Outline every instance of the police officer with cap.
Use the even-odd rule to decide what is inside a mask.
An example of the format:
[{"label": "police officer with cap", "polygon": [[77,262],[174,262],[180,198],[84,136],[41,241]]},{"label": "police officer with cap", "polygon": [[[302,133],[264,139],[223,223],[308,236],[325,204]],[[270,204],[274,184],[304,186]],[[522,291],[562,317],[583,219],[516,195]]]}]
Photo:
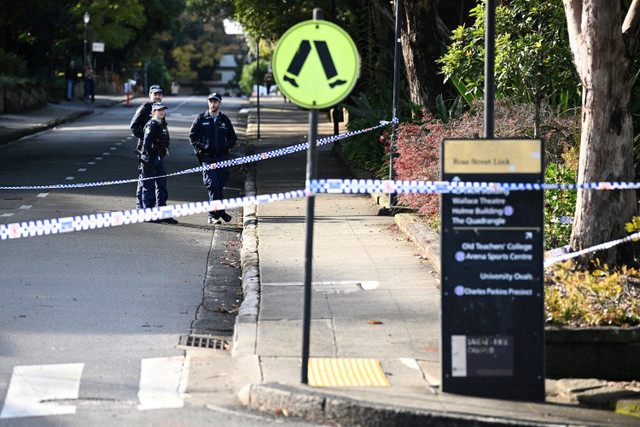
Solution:
[{"label": "police officer with cap", "polygon": [[[208,95],[208,110],[198,115],[192,124],[189,136],[190,143],[194,146],[194,151],[201,165],[208,165],[229,159],[229,149],[233,147],[238,139],[229,118],[219,111],[222,101],[222,96],[215,92]],[[227,168],[215,168],[203,170],[203,181],[207,189],[210,201],[223,199],[223,188],[229,177],[229,172]],[[208,224],[220,224],[222,220],[229,222],[232,216],[222,210],[208,212]]]},{"label": "police officer with cap", "polygon": [[[148,208],[166,206],[168,195],[163,158],[169,154],[170,137],[165,119],[165,113],[166,107],[161,102],[152,104],[152,117],[147,123],[144,128],[144,134],[142,152],[140,157],[142,165],[142,178],[146,178],[161,177],[156,179],[142,179],[142,208]],[[173,217],[159,220],[152,222],[164,222],[172,224],[179,223]]]},{"label": "police officer with cap", "polygon": [[[141,105],[136,111],[130,123],[130,128],[132,133],[138,140],[135,152],[138,157],[138,166],[139,178],[142,174],[142,164],[140,160],[142,153],[142,148],[144,136],[143,129],[152,116],[152,105],[155,103],[162,102],[163,91],[159,85],[152,85],[149,89],[149,100]],[[139,209],[142,207],[142,181],[139,181],[136,193],[137,200],[136,204],[136,208]]]}]

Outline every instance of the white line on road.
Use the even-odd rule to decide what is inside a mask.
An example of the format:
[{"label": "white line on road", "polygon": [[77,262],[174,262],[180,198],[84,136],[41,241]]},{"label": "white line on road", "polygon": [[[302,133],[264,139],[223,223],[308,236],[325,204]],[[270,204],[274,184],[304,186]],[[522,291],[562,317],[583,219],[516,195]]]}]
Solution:
[{"label": "white line on road", "polygon": [[190,356],[184,357],[174,357],[150,358],[141,360],[141,370],[138,396],[140,404],[138,406],[138,410],[147,410],[169,408],[180,408],[184,406],[184,396],[187,384],[190,360]]},{"label": "white line on road", "polygon": [[78,399],[80,380],[84,365],[83,363],[70,364],[22,366],[13,367],[13,372],[0,418],[9,418],[71,414],[76,414],[76,405],[59,405],[54,401],[61,400]]}]

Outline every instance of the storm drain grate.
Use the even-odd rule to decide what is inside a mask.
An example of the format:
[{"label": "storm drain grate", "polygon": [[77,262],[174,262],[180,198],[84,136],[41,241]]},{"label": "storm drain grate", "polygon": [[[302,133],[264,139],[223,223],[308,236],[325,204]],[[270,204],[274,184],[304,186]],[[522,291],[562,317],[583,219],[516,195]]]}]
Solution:
[{"label": "storm drain grate", "polygon": [[221,350],[230,350],[229,344],[226,340],[209,336],[199,335],[182,335],[180,337],[179,346],[188,347],[203,348]]}]

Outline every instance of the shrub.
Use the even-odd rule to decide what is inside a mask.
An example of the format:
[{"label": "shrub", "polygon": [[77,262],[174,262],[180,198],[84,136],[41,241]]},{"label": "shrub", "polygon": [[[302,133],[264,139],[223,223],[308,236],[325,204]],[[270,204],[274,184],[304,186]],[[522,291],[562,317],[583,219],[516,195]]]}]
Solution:
[{"label": "shrub", "polygon": [[25,60],[17,56],[12,53],[7,52],[0,48],[0,70],[2,70],[2,74],[9,76],[18,76],[18,77],[26,75],[27,69],[27,64]]},{"label": "shrub", "polygon": [[[569,244],[570,237],[572,229],[572,223],[562,221],[562,218],[573,218],[577,197],[577,192],[573,190],[548,190],[545,194],[545,249],[551,249],[563,246]],[[566,148],[564,153],[561,157],[564,163],[549,163],[545,171],[545,182],[557,184],[575,184],[578,170],[578,145],[571,148]]]},{"label": "shrub", "polygon": [[545,301],[546,323],[551,324],[571,326],[628,326],[640,324],[640,272],[634,269],[623,268],[610,270],[607,266],[599,267],[597,260],[592,271],[577,270],[572,261],[566,261],[547,269],[545,280]]},{"label": "shrub", "polygon": [[[439,180],[441,141],[446,138],[475,138],[484,134],[484,105],[480,102],[474,102],[470,111],[458,118],[454,118],[445,124],[435,119],[424,110],[421,122],[404,124],[399,127],[396,149],[400,157],[393,163],[398,180]],[[495,101],[495,120],[494,131],[496,138],[531,138],[533,134],[534,106],[530,104],[514,104],[508,98]],[[579,135],[575,119],[572,115],[559,116],[548,106],[542,109],[542,126],[545,143],[546,157],[555,161],[565,161],[556,153],[563,153],[565,149],[570,150],[577,144],[576,139]],[[434,194],[403,194],[398,197],[400,202],[431,218],[439,212],[439,196]]]}]

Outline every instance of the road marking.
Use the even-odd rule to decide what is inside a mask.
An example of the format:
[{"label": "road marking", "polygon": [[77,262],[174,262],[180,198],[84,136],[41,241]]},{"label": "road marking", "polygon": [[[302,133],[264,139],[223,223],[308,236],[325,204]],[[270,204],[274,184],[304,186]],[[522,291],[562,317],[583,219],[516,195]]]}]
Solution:
[{"label": "road marking", "polygon": [[412,369],[416,370],[420,370],[420,368],[416,360],[412,358],[399,358],[399,359],[403,364]]},{"label": "road marking", "polygon": [[22,209],[24,210],[29,209],[33,206],[31,205],[23,205],[18,209]]},{"label": "road marking", "polygon": [[11,418],[68,414],[76,414],[76,405],[57,405],[55,401],[60,400],[78,399],[80,380],[84,365],[83,363],[70,364],[18,366],[13,368],[13,372],[0,418]]},{"label": "road marking", "polygon": [[104,158],[100,157],[95,157],[95,160],[101,160]]},{"label": "road marking", "polygon": [[48,193],[40,193],[36,196],[39,198],[43,198],[48,196],[50,194]]},{"label": "road marking", "polygon": [[0,216],[5,217],[10,217],[14,215],[14,213],[5,213],[1,215]]},{"label": "road marking", "polygon": [[184,396],[187,384],[190,360],[189,356],[185,357],[166,357],[141,359],[141,370],[138,396],[140,404],[138,406],[138,410],[147,410],[169,408],[180,408],[184,406]]},{"label": "road marking", "polygon": [[85,172],[88,170],[85,168],[80,168],[76,171],[81,172]]},{"label": "road marking", "polygon": [[64,179],[66,180],[73,180],[76,178],[72,176],[69,176]]}]

